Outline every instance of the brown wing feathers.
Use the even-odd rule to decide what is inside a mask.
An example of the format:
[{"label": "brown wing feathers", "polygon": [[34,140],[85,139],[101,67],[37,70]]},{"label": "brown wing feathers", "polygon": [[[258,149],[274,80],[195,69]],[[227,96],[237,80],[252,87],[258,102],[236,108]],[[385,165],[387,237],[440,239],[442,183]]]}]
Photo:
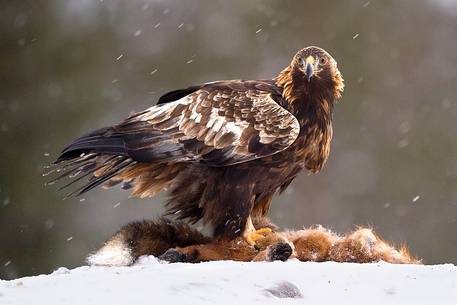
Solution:
[{"label": "brown wing feathers", "polygon": [[90,175],[88,183],[71,193],[81,194],[101,184],[111,186],[122,182],[133,187],[132,195],[141,197],[152,196],[161,190],[169,186],[186,164],[196,162],[203,163],[210,166],[225,166],[245,162],[278,152],[286,148],[295,141],[300,128],[297,119],[272,99],[277,96],[276,89],[270,83],[260,82],[227,81],[184,89],[171,92],[160,99],[161,104],[134,115],[118,125],[97,130],[78,139],[64,150],[56,162],[58,168],[65,171],[56,180],[69,176],[75,176],[75,180],[69,183],[65,187]]}]

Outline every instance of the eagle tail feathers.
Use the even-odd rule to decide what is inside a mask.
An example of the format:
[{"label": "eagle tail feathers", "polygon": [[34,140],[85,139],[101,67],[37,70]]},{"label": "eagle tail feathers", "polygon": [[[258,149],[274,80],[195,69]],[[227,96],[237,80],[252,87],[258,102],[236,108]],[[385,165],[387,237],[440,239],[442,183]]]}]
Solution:
[{"label": "eagle tail feathers", "polygon": [[120,155],[127,156],[127,151],[125,147],[124,142],[120,134],[116,133],[112,127],[105,127],[80,137],[64,149],[58,159],[53,164],[58,164],[64,161],[74,160],[76,161],[79,157],[83,157],[90,153],[103,154]]}]

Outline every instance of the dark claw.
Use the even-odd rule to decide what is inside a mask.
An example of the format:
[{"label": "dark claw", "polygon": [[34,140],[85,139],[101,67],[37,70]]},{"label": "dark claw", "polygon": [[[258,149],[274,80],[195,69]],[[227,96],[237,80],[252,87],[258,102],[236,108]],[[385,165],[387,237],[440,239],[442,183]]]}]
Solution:
[{"label": "dark claw", "polygon": [[175,249],[171,248],[172,249],[169,249],[158,258],[161,260],[166,261],[170,263],[187,262],[189,262],[190,261],[188,257],[184,254]]},{"label": "dark claw", "polygon": [[270,261],[277,261],[275,260],[286,261],[291,256],[293,251],[291,246],[287,243],[281,242],[271,245],[268,249],[267,260]]}]

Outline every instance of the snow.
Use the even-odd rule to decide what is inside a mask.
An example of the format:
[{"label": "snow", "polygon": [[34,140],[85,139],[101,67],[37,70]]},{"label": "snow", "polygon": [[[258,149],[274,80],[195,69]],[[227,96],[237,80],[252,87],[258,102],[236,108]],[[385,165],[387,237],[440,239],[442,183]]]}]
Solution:
[{"label": "snow", "polygon": [[22,278],[10,281],[0,281],[0,305],[33,304],[133,304],[137,305],[146,304],[238,304],[357,304],[424,304],[455,305],[457,301],[457,267],[449,264],[428,266],[416,265],[393,265],[385,263],[363,264],[339,263],[306,263],[295,260],[284,262],[251,262],[247,263],[227,261],[210,262],[197,264],[169,264],[160,262],[153,257],[143,257],[136,265],[129,267],[92,267],[84,266],[71,270],[60,268],[50,275],[42,275]]}]

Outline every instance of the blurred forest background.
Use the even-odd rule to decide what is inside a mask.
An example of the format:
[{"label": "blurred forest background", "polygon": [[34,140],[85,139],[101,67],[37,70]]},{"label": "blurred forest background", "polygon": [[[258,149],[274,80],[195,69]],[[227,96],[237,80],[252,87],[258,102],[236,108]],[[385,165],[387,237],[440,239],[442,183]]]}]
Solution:
[{"label": "blurred forest background", "polygon": [[290,62],[292,55],[303,46],[316,45],[326,48],[335,58],[346,80],[346,89],[342,100],[336,107],[332,153],[324,170],[318,175],[300,175],[283,196],[276,198],[271,215],[276,223],[292,228],[320,224],[340,232],[349,230],[359,223],[373,225],[379,234],[397,244],[407,242],[412,252],[431,264],[457,261],[457,0],[388,1],[353,0],[349,1],[192,1],[48,0],[44,1],[0,1],[0,278],[5,279],[48,272],[60,266],[74,267],[83,264],[86,255],[127,222],[157,216],[162,212],[164,196],[150,200],[128,200],[128,192],[96,190],[83,198],[62,199],[64,195],[54,186],[45,187],[44,166],[52,162],[66,144],[87,131],[120,121],[132,111],[139,111],[154,104],[160,95],[170,90],[206,81],[237,78],[251,79],[272,77]]}]

